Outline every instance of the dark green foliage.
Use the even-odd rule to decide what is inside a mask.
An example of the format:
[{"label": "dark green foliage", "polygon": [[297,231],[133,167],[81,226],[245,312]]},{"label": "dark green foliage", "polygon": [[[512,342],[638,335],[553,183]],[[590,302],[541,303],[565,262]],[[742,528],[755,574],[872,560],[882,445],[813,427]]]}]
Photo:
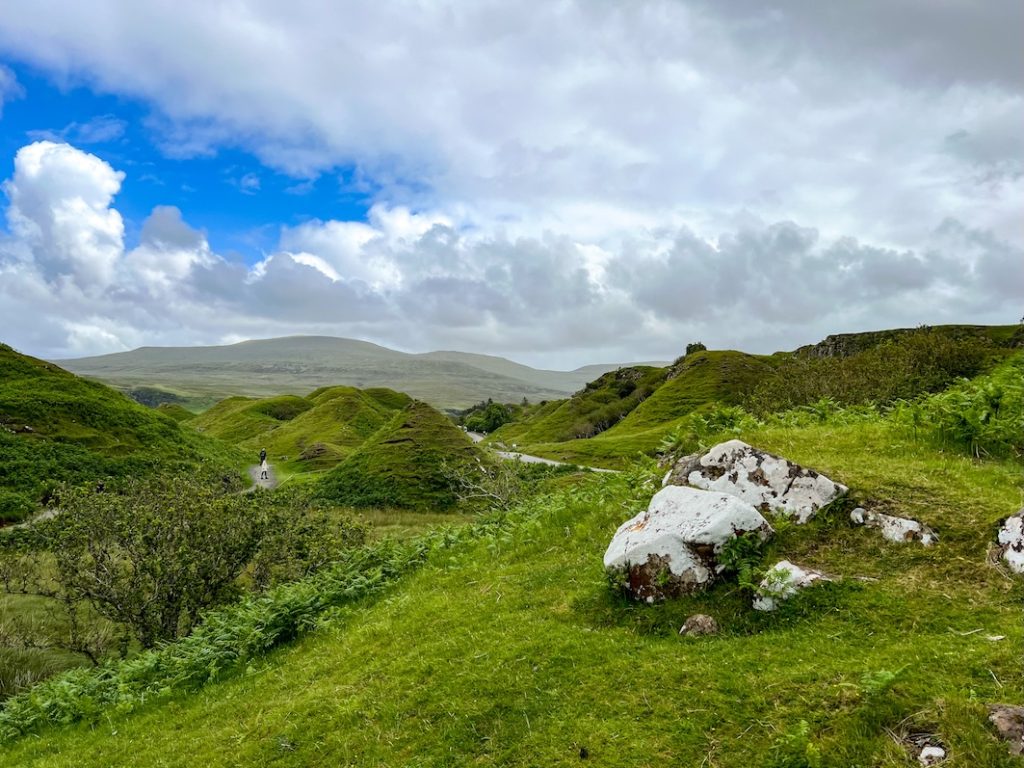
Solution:
[{"label": "dark green foliage", "polygon": [[185,398],[173,392],[154,387],[138,387],[127,390],[126,393],[131,399],[143,405],[153,408],[168,404],[180,404],[186,402]]},{"label": "dark green foliage", "polygon": [[826,357],[795,355],[789,357],[757,387],[750,399],[752,410],[764,414],[806,405],[828,398],[842,405],[889,402],[939,390],[953,382],[956,378],[975,375],[989,365],[999,355],[999,350],[988,336],[969,335],[961,337],[922,329],[904,333],[849,355]]},{"label": "dark green foliage", "polygon": [[35,508],[33,501],[27,494],[0,489],[0,523],[7,523],[18,522],[25,519],[32,514]]},{"label": "dark green foliage", "polygon": [[489,433],[512,421],[514,417],[513,412],[513,406],[488,401],[472,408],[467,414],[463,416],[461,422],[468,430],[476,432]]},{"label": "dark green foliage", "polygon": [[685,354],[688,355],[701,351],[706,351],[707,347],[703,343],[699,342],[694,342],[687,344]]},{"label": "dark green foliage", "polygon": [[234,594],[236,578],[253,558],[273,521],[268,494],[216,494],[211,483],[182,474],[142,482],[129,481],[121,492],[78,489],[63,489],[57,497],[59,516],[47,525],[47,547],[54,557],[57,584],[73,603],[86,602],[104,617],[125,627],[145,649],[188,633],[198,620],[202,611]]},{"label": "dark green foliage", "polygon": [[942,444],[950,445],[976,456],[1024,457],[1024,354],[1018,354],[989,373],[957,384],[943,392],[912,402],[899,402],[892,408],[892,418],[916,433],[931,435]]},{"label": "dark green foliage", "polygon": [[481,454],[468,437],[444,416],[425,403],[416,401],[400,412],[383,428],[347,459],[324,476],[319,485],[320,493],[325,499],[341,504],[356,506],[390,506],[419,509],[444,509],[458,501],[450,480],[450,471],[480,461]]}]

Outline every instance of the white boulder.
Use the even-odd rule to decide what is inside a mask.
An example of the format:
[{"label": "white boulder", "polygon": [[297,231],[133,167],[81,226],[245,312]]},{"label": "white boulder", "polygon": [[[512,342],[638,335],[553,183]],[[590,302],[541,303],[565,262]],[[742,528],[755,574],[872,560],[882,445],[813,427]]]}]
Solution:
[{"label": "white boulder", "polygon": [[765,541],[773,532],[765,518],[751,505],[733,496],[681,486],[668,486],[659,491],[651,500],[647,510],[622,524],[616,532],[604,555],[604,567],[622,578],[624,588],[633,598],[648,601],[699,590],[707,586],[722,569],[717,563],[717,557],[725,543],[744,533],[755,532]]},{"label": "white boulder", "polygon": [[913,541],[919,541],[925,547],[931,546],[939,539],[934,531],[915,520],[872,512],[858,506],[850,514],[851,521],[856,525],[879,528],[884,539],[896,543],[903,543]]},{"label": "white boulder", "polygon": [[665,481],[730,494],[748,502],[762,511],[773,510],[794,518],[800,523],[806,523],[818,510],[848,491],[847,487],[835,482],[813,470],[807,469],[781,458],[755,448],[739,440],[731,440],[715,446],[703,454],[687,456],[678,461]]},{"label": "white boulder", "polygon": [[1024,508],[1018,512],[1004,520],[999,530],[997,539],[1001,556],[1007,563],[1012,571],[1019,573],[1024,573]]},{"label": "white boulder", "polygon": [[774,611],[777,607],[779,602],[787,600],[796,594],[800,590],[809,586],[818,581],[831,581],[828,577],[818,571],[802,568],[784,559],[774,565],[767,573],[757,589],[753,605],[753,609],[761,611]]}]

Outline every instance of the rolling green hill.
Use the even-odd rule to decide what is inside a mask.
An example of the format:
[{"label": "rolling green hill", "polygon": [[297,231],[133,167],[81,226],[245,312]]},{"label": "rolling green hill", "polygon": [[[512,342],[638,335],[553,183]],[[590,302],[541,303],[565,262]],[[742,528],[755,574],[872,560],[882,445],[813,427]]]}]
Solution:
[{"label": "rolling green hill", "polygon": [[233,443],[255,456],[261,448],[266,448],[271,461],[286,469],[305,471],[327,468],[338,463],[389,421],[393,415],[412,401],[407,395],[382,388],[363,390],[340,386],[318,389],[305,398],[291,395],[259,399],[239,397],[228,398],[192,420],[191,424],[202,433]]},{"label": "rolling green hill", "polygon": [[216,471],[233,473],[239,462],[239,455],[227,446],[204,437],[181,425],[173,417],[143,406],[103,384],[78,377],[53,364],[22,355],[0,343],[0,510],[7,519],[17,519],[37,503],[59,482],[95,482],[110,477],[145,474],[168,462],[206,467]]},{"label": "rolling green hill", "polygon": [[[636,379],[637,389],[617,398],[621,384],[616,373],[606,374],[569,400],[553,402],[537,409],[521,421],[505,425],[490,436],[488,442],[516,443],[520,450],[560,460],[590,464],[614,466],[641,453],[651,453],[681,419],[699,409],[713,404],[732,405],[741,403],[778,362],[776,357],[757,356],[735,351],[699,351],[686,356],[666,369],[622,369],[617,375]],[[591,431],[592,436],[572,425],[589,424],[586,414],[599,414],[609,405],[611,414],[618,410],[619,416],[606,429]]]},{"label": "rolling green hill", "polygon": [[420,509],[442,509],[452,506],[456,499],[445,467],[464,468],[483,458],[482,454],[467,436],[446,417],[425,403],[414,401],[394,416],[391,420],[344,461],[325,475],[319,485],[321,494],[335,503],[357,506],[389,506]]},{"label": "rolling green hill", "polygon": [[69,370],[98,379],[124,390],[144,390],[167,399],[186,398],[193,406],[206,407],[230,395],[265,396],[284,394],[302,395],[318,387],[342,385],[360,388],[384,387],[404,392],[442,408],[460,408],[490,398],[503,402],[518,402],[525,397],[533,401],[562,397],[582,387],[597,374],[618,366],[589,366],[574,372],[539,370],[495,356],[454,352],[404,353],[359,340],[310,336],[248,341],[226,346],[198,347],[146,347],[123,353],[60,361]]}]

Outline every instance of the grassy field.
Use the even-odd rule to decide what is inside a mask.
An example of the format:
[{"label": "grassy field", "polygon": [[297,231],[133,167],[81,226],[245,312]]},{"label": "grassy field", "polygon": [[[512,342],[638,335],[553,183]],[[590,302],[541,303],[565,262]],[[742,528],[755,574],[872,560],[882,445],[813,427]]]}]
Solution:
[{"label": "grassy field", "polygon": [[[784,557],[838,576],[840,583],[809,592],[775,616],[751,612],[747,593],[727,583],[704,595],[653,606],[631,605],[609,591],[600,558],[616,526],[644,504],[654,488],[637,487],[631,474],[565,481],[561,489],[526,504],[513,531],[439,553],[380,597],[351,606],[299,641],[194,694],[174,694],[127,717],[108,711],[91,723],[47,730],[8,745],[0,764],[23,766],[207,765],[514,766],[588,764],[616,766],[914,766],[897,739],[911,731],[937,733],[950,750],[950,767],[1018,765],[989,733],[984,703],[1024,699],[1021,661],[1023,584],[985,559],[998,520],[1022,505],[1021,465],[1015,462],[979,461],[936,449],[883,422],[762,429],[742,436],[751,443],[816,468],[850,485],[853,498],[927,522],[941,535],[935,548],[885,544],[874,531],[851,528],[839,509],[806,527],[788,526],[773,542],[764,562]],[[691,640],[676,635],[687,614],[709,612],[724,626],[721,636]]]}]

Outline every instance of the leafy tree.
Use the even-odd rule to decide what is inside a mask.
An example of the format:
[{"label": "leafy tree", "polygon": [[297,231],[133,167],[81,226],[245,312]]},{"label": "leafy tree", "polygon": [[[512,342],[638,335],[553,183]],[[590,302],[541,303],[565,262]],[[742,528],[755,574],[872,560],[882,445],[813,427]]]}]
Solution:
[{"label": "leafy tree", "polygon": [[685,354],[688,355],[701,351],[706,351],[707,347],[702,343],[698,341],[687,344]]},{"label": "leafy tree", "polygon": [[121,493],[74,489],[59,493],[59,525],[55,527],[51,547],[59,589],[72,603],[85,602],[105,618],[127,627],[145,649],[187,633],[198,622],[201,611],[235,593],[235,580],[254,556],[273,515],[268,493],[217,495],[212,486],[186,474],[146,481],[130,481]]}]

